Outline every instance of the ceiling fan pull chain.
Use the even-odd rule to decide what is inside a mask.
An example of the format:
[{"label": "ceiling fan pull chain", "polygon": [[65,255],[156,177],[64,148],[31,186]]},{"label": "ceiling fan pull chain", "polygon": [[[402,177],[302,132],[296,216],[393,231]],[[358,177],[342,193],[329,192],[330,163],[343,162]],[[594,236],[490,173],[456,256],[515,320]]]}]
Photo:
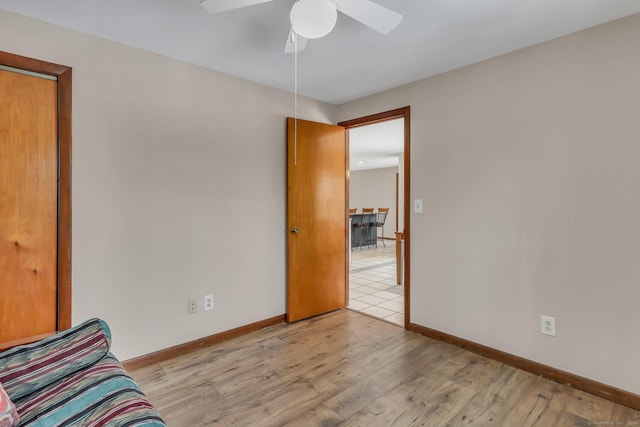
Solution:
[{"label": "ceiling fan pull chain", "polygon": [[291,35],[294,46],[294,166],[297,166],[297,138],[298,116],[298,81],[298,48],[297,44],[298,42],[298,38],[297,34],[293,31],[291,31]]}]

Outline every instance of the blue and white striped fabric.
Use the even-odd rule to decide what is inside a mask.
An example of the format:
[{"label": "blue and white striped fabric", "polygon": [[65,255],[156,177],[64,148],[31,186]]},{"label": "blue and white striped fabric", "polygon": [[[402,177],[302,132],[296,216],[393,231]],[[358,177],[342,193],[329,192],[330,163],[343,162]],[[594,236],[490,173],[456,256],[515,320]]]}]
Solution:
[{"label": "blue and white striped fabric", "polygon": [[101,426],[126,427],[141,426],[160,427],[165,426],[163,420],[119,362],[109,351],[111,337],[109,328],[102,320],[92,319],[76,327],[35,343],[14,348],[0,354],[0,380],[14,404],[20,417],[19,426],[42,427],[71,426]]},{"label": "blue and white striped fabric", "polygon": [[38,391],[38,389],[96,363],[108,354],[111,340],[110,330],[104,321],[97,319],[92,319],[73,328],[32,344],[15,347],[0,354],[0,381],[13,400]]},{"label": "blue and white striped fabric", "polygon": [[109,355],[92,366],[65,379],[54,383],[34,394],[14,401],[21,419],[20,426],[40,427],[69,426],[97,427],[102,426],[165,426],[164,422],[134,381],[113,356]]}]

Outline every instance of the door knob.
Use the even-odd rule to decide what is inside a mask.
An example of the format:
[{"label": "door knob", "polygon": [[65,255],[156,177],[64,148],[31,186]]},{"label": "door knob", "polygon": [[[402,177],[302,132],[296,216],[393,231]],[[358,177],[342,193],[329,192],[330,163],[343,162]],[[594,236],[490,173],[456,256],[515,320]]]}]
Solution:
[{"label": "door knob", "polygon": [[299,233],[299,229],[296,227],[292,227],[290,230],[291,233],[293,234],[297,234]]}]

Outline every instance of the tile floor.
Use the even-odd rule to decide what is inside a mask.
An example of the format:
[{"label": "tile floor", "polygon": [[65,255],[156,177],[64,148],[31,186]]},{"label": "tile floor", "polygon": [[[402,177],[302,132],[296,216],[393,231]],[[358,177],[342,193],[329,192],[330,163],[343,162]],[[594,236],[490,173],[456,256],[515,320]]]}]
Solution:
[{"label": "tile floor", "polygon": [[396,283],[395,241],[386,241],[386,249],[380,241],[377,248],[355,248],[351,253],[349,288],[349,302],[348,307],[353,310],[368,314],[402,326],[404,325],[404,297],[403,286]]}]

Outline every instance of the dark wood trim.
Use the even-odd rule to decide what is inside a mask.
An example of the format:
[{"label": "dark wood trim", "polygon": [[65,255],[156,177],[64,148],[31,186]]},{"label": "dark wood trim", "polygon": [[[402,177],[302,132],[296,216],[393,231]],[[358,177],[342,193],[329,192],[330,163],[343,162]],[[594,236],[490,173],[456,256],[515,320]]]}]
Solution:
[{"label": "dark wood trim", "polygon": [[185,343],[152,353],[135,358],[127,360],[122,363],[126,370],[132,370],[140,368],[176,357],[183,354],[192,352],[225,341],[268,327],[284,323],[287,316],[283,314],[226,331]]},{"label": "dark wood trim", "polygon": [[72,302],[71,291],[71,279],[72,275],[71,264],[71,207],[71,164],[72,130],[72,67],[61,65],[0,51],[0,64],[20,69],[57,77],[58,99],[58,254],[58,308],[57,331],[64,330],[71,327],[71,306]]},{"label": "dark wood trim", "polygon": [[351,128],[359,127],[373,124],[398,118],[406,117],[406,113],[410,108],[409,106],[400,108],[370,115],[338,123],[339,126],[342,126],[348,129]]},{"label": "dark wood trim", "polygon": [[603,398],[640,411],[640,395],[626,391],[568,372],[557,369],[522,357],[511,354],[452,335],[412,323],[408,325],[409,330],[430,338],[454,345],[491,359],[555,381]]},{"label": "dark wood trim", "polygon": [[351,249],[350,233],[351,231],[349,210],[350,204],[349,205],[350,195],[350,145],[349,132],[345,130],[345,194],[345,274],[345,303],[343,308],[346,308],[349,304],[350,280],[350,263]]},{"label": "dark wood trim", "polygon": [[64,330],[71,327],[72,275],[71,265],[72,261],[72,227],[71,183],[72,179],[72,152],[71,148],[72,136],[72,70],[69,68],[58,75],[59,125],[59,202],[58,241],[58,330]]},{"label": "dark wood trim", "polygon": [[410,303],[411,299],[410,272],[410,261],[411,249],[410,241],[411,229],[410,225],[411,209],[411,180],[410,161],[411,157],[410,152],[411,144],[410,134],[411,136],[410,122],[410,107],[406,106],[403,111],[404,121],[404,184],[403,192],[404,198],[404,222],[403,226],[404,240],[404,292],[405,300],[404,304],[405,314],[405,329],[411,324],[410,311],[411,307]]},{"label": "dark wood trim", "polygon": [[410,324],[410,208],[411,204],[410,199],[410,143],[411,139],[410,124],[410,106],[404,107],[346,121],[337,124],[348,129],[368,125],[399,118],[404,118],[404,206],[404,230],[395,230],[404,232],[404,288],[405,330]]},{"label": "dark wood trim", "polygon": [[66,66],[39,60],[18,55],[3,51],[0,51],[0,64],[19,69],[26,70],[42,74],[54,76],[59,76],[72,68]]}]

